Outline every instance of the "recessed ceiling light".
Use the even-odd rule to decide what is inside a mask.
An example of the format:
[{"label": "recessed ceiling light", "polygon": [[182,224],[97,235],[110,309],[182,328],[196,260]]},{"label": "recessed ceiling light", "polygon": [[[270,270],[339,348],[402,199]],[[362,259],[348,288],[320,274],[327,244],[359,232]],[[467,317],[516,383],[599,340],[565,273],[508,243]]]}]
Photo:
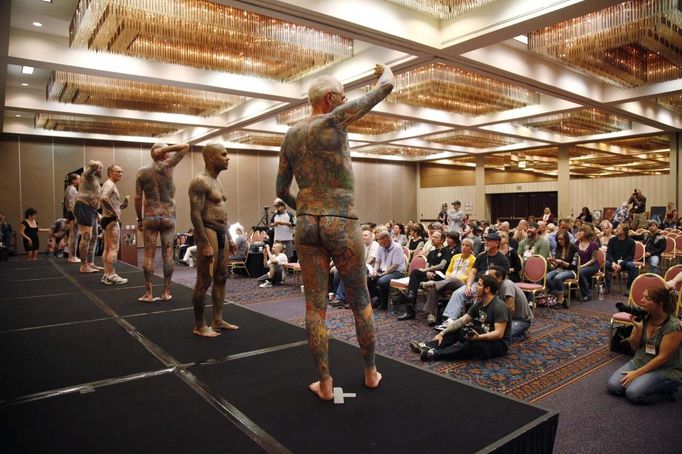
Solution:
[{"label": "recessed ceiling light", "polygon": [[35,21],[36,22],[32,22],[32,25],[36,27],[42,27],[43,25],[42,23]]},{"label": "recessed ceiling light", "polygon": [[28,66],[22,66],[22,74],[28,75],[32,75],[34,72],[34,67]]},{"label": "recessed ceiling light", "polygon": [[21,117],[21,115],[19,114],[15,114],[15,117]]},{"label": "recessed ceiling light", "polygon": [[519,161],[518,163],[518,167],[521,168],[526,168],[527,166],[527,165],[526,161]]},{"label": "recessed ceiling light", "polygon": [[28,86],[29,84],[25,82],[24,82],[19,85],[23,86]]},{"label": "recessed ceiling light", "polygon": [[52,3],[52,0],[40,0],[47,3]]}]

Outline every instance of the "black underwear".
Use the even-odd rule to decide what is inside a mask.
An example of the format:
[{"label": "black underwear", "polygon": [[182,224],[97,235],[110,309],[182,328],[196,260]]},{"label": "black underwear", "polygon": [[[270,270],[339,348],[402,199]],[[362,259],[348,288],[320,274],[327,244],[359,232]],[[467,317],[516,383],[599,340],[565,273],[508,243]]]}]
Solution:
[{"label": "black underwear", "polygon": [[105,216],[100,219],[100,224],[103,230],[106,230],[107,226],[112,222],[116,221],[117,219],[116,217],[110,216]]},{"label": "black underwear", "polygon": [[217,239],[218,245],[218,249],[224,249],[225,247],[226,231],[224,230],[219,230],[207,227],[205,228],[210,229],[216,232]]}]

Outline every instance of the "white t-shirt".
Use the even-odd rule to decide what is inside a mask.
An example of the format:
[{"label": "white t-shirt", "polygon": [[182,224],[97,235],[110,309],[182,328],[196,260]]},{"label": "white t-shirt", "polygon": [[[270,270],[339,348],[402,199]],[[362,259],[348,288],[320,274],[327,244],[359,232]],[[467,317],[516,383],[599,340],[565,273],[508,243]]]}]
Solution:
[{"label": "white t-shirt", "polygon": [[280,253],[276,255],[277,256],[271,255],[271,260],[274,259],[276,260],[277,264],[281,265],[284,264],[288,263],[288,259],[286,255],[284,253]]},{"label": "white t-shirt", "polygon": [[[291,226],[287,225],[276,225],[274,228],[274,241],[289,241],[293,240],[293,230]],[[290,215],[286,212],[280,214],[276,213],[274,216],[273,223],[280,222],[291,223]]]}]

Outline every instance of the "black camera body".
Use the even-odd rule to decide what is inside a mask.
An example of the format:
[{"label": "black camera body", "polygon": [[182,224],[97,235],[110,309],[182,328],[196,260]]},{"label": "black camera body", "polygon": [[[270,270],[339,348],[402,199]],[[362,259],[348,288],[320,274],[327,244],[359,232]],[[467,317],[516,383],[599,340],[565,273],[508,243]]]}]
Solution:
[{"label": "black camera body", "polygon": [[478,334],[482,334],[484,330],[483,327],[474,326],[470,325],[468,325],[461,328],[461,332],[464,337],[469,337],[473,335],[474,333]]},{"label": "black camera body", "polygon": [[629,313],[634,316],[635,321],[639,322],[643,320],[648,314],[647,312],[640,308],[635,306],[630,306],[622,303],[618,303],[614,306],[621,312]]}]

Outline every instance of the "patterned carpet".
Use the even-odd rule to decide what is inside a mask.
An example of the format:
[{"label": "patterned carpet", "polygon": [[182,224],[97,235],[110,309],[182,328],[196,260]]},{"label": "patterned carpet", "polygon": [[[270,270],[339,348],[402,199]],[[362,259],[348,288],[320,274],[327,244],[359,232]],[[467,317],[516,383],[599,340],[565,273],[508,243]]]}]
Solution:
[{"label": "patterned carpet", "polygon": [[[374,316],[378,342],[377,352],[420,367],[531,402],[538,400],[597,370],[620,356],[609,351],[608,334],[609,314],[582,309],[578,306],[571,309],[540,309],[536,311],[530,337],[521,342],[513,344],[508,355],[490,360],[422,362],[417,355],[411,352],[408,346],[409,340],[429,340],[436,333],[424,323],[425,314],[420,313],[417,320],[401,322],[396,320],[396,314],[389,311],[375,311]],[[255,279],[237,277],[228,279],[226,286],[226,299],[237,304],[258,308],[259,304],[277,308],[278,317],[302,327],[306,326],[300,310],[293,312],[291,308],[303,308],[304,302],[299,283],[289,277],[284,284],[265,289],[259,288]],[[349,310],[330,308],[327,313],[327,323],[331,336],[357,345],[352,315]],[[192,287],[196,276],[196,269],[177,265],[173,281]]]}]

